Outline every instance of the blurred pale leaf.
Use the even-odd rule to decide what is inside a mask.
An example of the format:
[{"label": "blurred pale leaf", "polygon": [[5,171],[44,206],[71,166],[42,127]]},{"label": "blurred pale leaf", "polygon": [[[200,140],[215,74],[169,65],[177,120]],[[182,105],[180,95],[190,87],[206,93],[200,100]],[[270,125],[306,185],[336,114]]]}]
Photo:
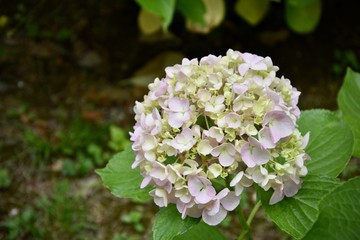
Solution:
[{"label": "blurred pale leaf", "polygon": [[176,8],[188,19],[196,23],[203,25],[205,24],[204,16],[206,11],[203,0],[177,0],[176,4]]},{"label": "blurred pale leaf", "polygon": [[193,32],[205,34],[209,33],[212,29],[220,25],[220,24],[223,20],[225,16],[225,8],[226,8],[224,0],[203,0],[203,1],[206,11],[204,18],[205,24],[203,25],[194,22],[190,20],[186,20],[186,26],[188,30]]},{"label": "blurred pale leaf", "polygon": [[145,10],[149,12],[162,18],[163,26],[164,29],[166,30],[172,21],[175,9],[175,5],[176,1],[174,0],[136,0],[137,3]]},{"label": "blurred pale leaf", "polygon": [[158,31],[162,28],[162,21],[160,17],[158,16],[141,9],[139,14],[138,17],[138,24],[139,28],[143,34],[152,34]]},{"label": "blurred pale leaf", "polygon": [[285,18],[288,26],[295,32],[302,34],[310,33],[315,29],[319,22],[321,16],[321,12],[322,8],[321,0],[305,0],[307,1],[299,0],[286,0],[285,3]]},{"label": "blurred pale leaf", "polygon": [[235,5],[235,9],[236,13],[250,24],[253,25],[257,25],[265,16],[268,11],[270,4],[269,0],[238,0]]}]

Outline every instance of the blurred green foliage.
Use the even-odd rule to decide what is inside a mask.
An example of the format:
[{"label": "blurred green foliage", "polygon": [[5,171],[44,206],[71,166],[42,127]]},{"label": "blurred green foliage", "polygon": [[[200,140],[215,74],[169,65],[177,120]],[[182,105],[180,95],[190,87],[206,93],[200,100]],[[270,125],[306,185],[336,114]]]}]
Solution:
[{"label": "blurred green foliage", "polygon": [[91,230],[93,227],[91,223],[87,220],[87,214],[85,210],[85,206],[80,198],[72,194],[70,183],[66,179],[55,184],[55,189],[54,193],[34,199],[36,203],[34,207],[25,206],[21,212],[3,222],[8,231],[7,239],[85,239],[90,237]]},{"label": "blurred green foliage", "polygon": [[5,221],[4,224],[8,231],[7,239],[20,239],[26,237],[24,236],[29,236],[34,239],[38,239],[42,237],[44,233],[43,229],[39,228],[36,225],[36,220],[37,220],[39,216],[38,215],[34,210],[34,209],[29,207],[25,207],[25,208],[22,212],[15,216]]},{"label": "blurred green foliage", "polygon": [[11,178],[7,169],[1,169],[0,167],[0,189],[3,188],[9,187],[11,183]]},{"label": "blurred green foliage", "polygon": [[347,67],[350,67],[356,71],[360,71],[360,62],[356,55],[354,51],[350,50],[345,50],[335,49],[334,52],[335,61],[332,67],[332,70],[334,74],[339,75],[344,75]]},{"label": "blurred green foliage", "polygon": [[65,26],[60,26],[55,28],[49,27],[44,27],[41,22],[34,18],[33,13],[34,7],[27,7],[24,2],[19,2],[16,7],[17,10],[13,18],[16,22],[18,26],[23,26],[25,30],[26,35],[32,38],[42,38],[49,39],[57,41],[64,41],[68,40],[71,36],[71,32],[69,28]]},{"label": "blurred green foliage", "polygon": [[145,231],[144,225],[141,223],[142,217],[143,219],[143,215],[141,212],[137,211],[131,211],[130,213],[122,215],[121,217],[121,221],[124,223],[133,225],[134,229],[138,232],[141,233]]},{"label": "blurred green foliage", "polygon": [[121,128],[114,125],[98,125],[85,121],[80,118],[76,118],[70,122],[68,127],[62,129],[55,133],[55,140],[45,136],[40,135],[31,128],[27,127],[24,128],[24,142],[33,160],[38,164],[44,164],[47,162],[61,161],[61,173],[65,176],[70,176],[85,175],[93,171],[94,168],[101,166],[109,159],[112,153],[121,151],[130,144],[128,133]]},{"label": "blurred green foliage", "polygon": [[[161,18],[162,20],[163,29],[166,31],[173,20],[174,15],[176,11],[180,12],[186,20],[202,26],[206,25],[210,28],[213,28],[211,21],[206,19],[207,14],[213,10],[211,8],[216,6],[211,0],[196,0],[192,1],[184,0],[155,0],[151,1],[143,0],[136,0],[142,9]],[[305,34],[313,32],[320,21],[322,8],[321,0],[284,0],[284,13],[286,23],[292,31],[301,34]],[[237,2],[220,0],[228,9],[233,9],[238,15],[251,25],[258,25],[264,17],[268,14],[271,2],[279,2],[281,1],[259,0],[237,0]],[[191,30],[197,32],[196,28],[191,28]]]}]

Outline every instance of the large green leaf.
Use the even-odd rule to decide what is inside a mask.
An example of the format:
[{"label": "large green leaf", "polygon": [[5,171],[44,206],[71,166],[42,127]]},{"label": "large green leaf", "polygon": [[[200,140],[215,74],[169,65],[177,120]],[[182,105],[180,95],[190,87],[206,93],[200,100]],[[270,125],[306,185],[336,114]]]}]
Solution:
[{"label": "large green leaf", "polygon": [[270,1],[268,0],[238,0],[235,5],[235,10],[237,14],[248,22],[249,24],[253,25],[257,25],[265,16],[268,11],[270,5]]},{"label": "large green leaf", "polygon": [[288,25],[292,30],[298,33],[302,33],[303,34],[312,32],[318,24],[321,16],[321,11],[322,7],[321,0],[286,0],[285,3],[285,18]]},{"label": "large green leaf", "polygon": [[354,140],[355,138],[354,144],[353,155],[360,158],[360,73],[355,72],[348,68],[343,84],[338,94],[338,98],[337,99],[339,107],[342,113],[342,117],[345,122],[348,123],[352,130],[354,135]]},{"label": "large green leaf", "polygon": [[155,217],[155,221],[153,227],[153,240],[186,240],[190,239],[203,240],[224,240],[226,239],[216,227],[210,226],[202,222],[198,219],[187,217],[183,220],[175,205],[171,204],[165,208],[163,208],[157,213]]},{"label": "large green leaf", "polygon": [[260,197],[263,206],[266,212],[275,224],[281,229],[295,238],[298,239],[302,238],[311,228],[316,221],[319,214],[319,205],[321,200],[330,192],[337,187],[340,183],[335,179],[323,176],[306,176],[303,182],[303,185],[297,194],[291,198],[286,198],[278,203],[273,205],[269,205],[269,201],[272,194],[272,191],[265,192],[262,188],[257,188],[257,192]]},{"label": "large green leaf", "polygon": [[204,25],[205,23],[204,16],[206,11],[205,8],[204,4],[202,0],[177,0],[176,4],[176,8],[188,19],[196,23],[198,23]]},{"label": "large green leaf", "polygon": [[151,190],[150,186],[140,190],[140,185],[143,178],[140,174],[139,169],[132,169],[131,166],[134,161],[135,157],[130,145],[122,152],[115,155],[103,169],[96,170],[96,173],[100,175],[105,186],[109,188],[113,194],[119,197],[126,198],[131,198],[135,200],[142,201],[151,199],[151,196],[147,193]]},{"label": "large green leaf", "polygon": [[177,236],[183,234],[189,230],[193,227],[198,224],[199,220],[191,217],[187,217],[183,220],[175,205],[171,204],[168,206],[163,208],[157,213],[155,217],[155,221],[153,227],[153,240],[172,240]]},{"label": "large green leaf", "polygon": [[347,164],[352,154],[353,136],[350,127],[339,118],[335,113],[328,110],[321,110],[311,110],[303,111],[298,122],[301,133],[304,134],[310,130],[310,140],[306,149],[306,153],[310,154],[311,160],[306,163],[310,174],[317,175],[324,175],[332,177],[335,177],[339,175]]},{"label": "large green leaf", "polygon": [[320,240],[324,239],[329,240],[339,240],[337,239],[348,240],[359,239],[360,233],[360,177],[356,177],[344,183],[333,191],[326,198],[325,197],[319,206],[320,212],[319,218],[305,238],[307,240]]},{"label": "large green leaf", "polygon": [[227,240],[224,236],[216,227],[207,225],[203,222],[201,222],[182,235],[175,237],[174,240],[194,240],[192,239],[199,240]]},{"label": "large green leaf", "polygon": [[167,29],[171,22],[173,18],[175,7],[176,0],[136,0],[137,3],[145,10],[151,13],[161,17],[163,20],[163,26],[166,30]]}]

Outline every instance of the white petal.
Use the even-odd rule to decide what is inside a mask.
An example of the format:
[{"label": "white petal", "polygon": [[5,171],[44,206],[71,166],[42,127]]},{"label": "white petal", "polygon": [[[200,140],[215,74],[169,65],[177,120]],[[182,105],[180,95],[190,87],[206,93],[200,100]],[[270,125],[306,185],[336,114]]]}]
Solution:
[{"label": "white petal", "polygon": [[210,144],[209,140],[205,139],[206,140],[201,140],[198,144],[197,146],[197,150],[200,154],[205,155],[206,155],[210,154],[213,149],[213,148]]},{"label": "white petal", "polygon": [[232,187],[236,185],[242,178],[244,174],[243,170],[242,172],[241,170],[232,180],[230,183],[230,187],[231,185]]}]

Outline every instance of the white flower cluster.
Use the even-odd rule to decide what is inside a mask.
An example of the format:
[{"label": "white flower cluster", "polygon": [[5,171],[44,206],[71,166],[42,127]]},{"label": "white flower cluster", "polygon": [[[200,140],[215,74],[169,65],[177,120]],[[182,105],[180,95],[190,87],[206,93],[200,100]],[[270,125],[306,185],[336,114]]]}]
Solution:
[{"label": "white flower cluster", "polygon": [[300,92],[290,85],[289,79],[276,77],[277,68],[269,57],[264,58],[253,54],[229,50],[224,57],[210,55],[201,59],[183,59],[182,64],[166,68],[166,78],[156,80],[149,86],[150,92],[144,98],[144,102],[135,102],[136,123],[131,138],[136,159],[132,167],[140,167],[144,179],[140,187],[152,184],[156,187],[150,192],[156,204],[161,207],[174,202],[182,216],[201,217],[208,225],[216,225],[226,217],[228,211],[234,210],[240,204],[240,195],[245,187],[249,187],[254,183],[266,190],[272,188],[274,192],[269,203],[274,205],[286,196],[290,197],[296,194],[301,185],[300,177],[307,174],[307,169],[303,162],[309,158],[304,151],[309,135],[301,136],[296,124],[300,114],[297,104]]}]

